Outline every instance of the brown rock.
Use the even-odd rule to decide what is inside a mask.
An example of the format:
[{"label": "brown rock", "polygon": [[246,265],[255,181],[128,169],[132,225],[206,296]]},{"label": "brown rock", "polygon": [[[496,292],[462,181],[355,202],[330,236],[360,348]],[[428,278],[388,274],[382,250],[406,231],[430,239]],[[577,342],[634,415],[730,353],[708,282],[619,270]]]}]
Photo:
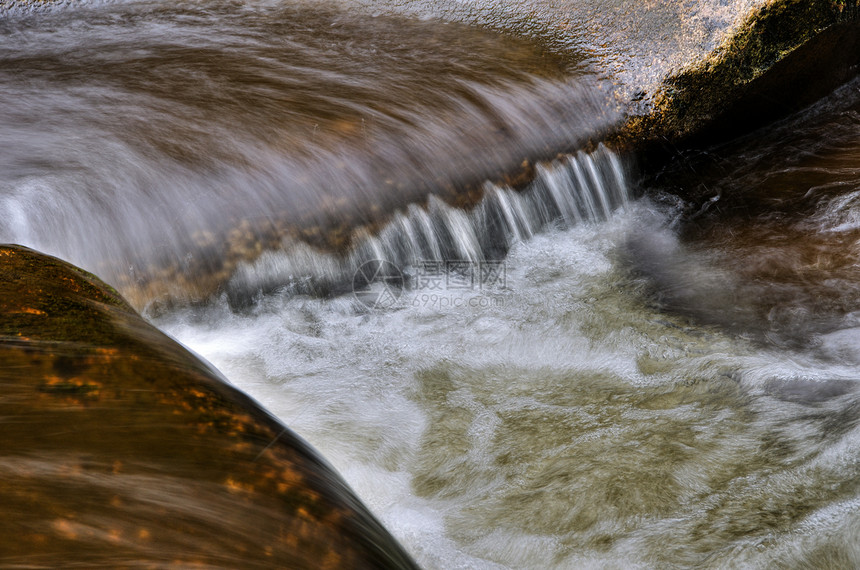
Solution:
[{"label": "brown rock", "polygon": [[416,568],[415,564],[333,470],[312,448],[247,396],[230,386],[216,371],[140,318],[116,292],[93,276],[66,263],[19,246],[0,246],[0,380],[4,386],[0,407],[0,501],[5,511],[0,523],[0,566],[55,567],[73,563],[81,567],[332,568]]}]

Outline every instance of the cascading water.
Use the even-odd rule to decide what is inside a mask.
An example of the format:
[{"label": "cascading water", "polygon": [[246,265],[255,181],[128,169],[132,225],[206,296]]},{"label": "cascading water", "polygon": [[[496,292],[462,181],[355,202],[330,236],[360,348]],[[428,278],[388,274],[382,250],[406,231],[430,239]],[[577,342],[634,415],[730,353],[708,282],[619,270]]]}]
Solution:
[{"label": "cascading water", "polygon": [[295,294],[318,294],[349,289],[359,268],[368,262],[383,262],[406,272],[407,279],[416,264],[458,262],[474,266],[484,261],[501,259],[511,246],[548,227],[563,229],[584,221],[595,222],[608,219],[614,210],[630,201],[629,187],[621,161],[602,145],[593,153],[581,152],[538,167],[534,181],[522,192],[489,183],[485,184],[483,201],[467,213],[431,196],[427,208],[414,205],[396,215],[378,234],[362,237],[348,255],[322,254],[301,243],[285,243],[281,250],[263,253],[254,263],[241,263],[226,288],[233,304],[248,304],[260,293],[282,290]]},{"label": "cascading water", "polygon": [[[858,480],[857,300],[855,198],[858,186],[858,93],[856,81],[805,115],[699,160],[683,160],[650,183],[653,199],[640,199],[607,218],[600,207],[624,203],[624,167],[609,154],[581,155],[539,169],[535,184],[522,195],[495,188],[471,215],[471,225],[440,219],[446,208],[411,209],[365,247],[353,263],[374,256],[396,261],[413,255],[463,258],[485,232],[498,232],[495,242],[504,244],[504,279],[485,287],[439,282],[436,289],[415,286],[393,306],[372,311],[350,294],[322,300],[280,292],[261,298],[248,312],[234,313],[222,302],[202,311],[179,311],[158,322],[209,358],[324,450],[426,568],[734,567],[855,567],[859,559]],[[462,227],[461,246],[427,238]],[[688,204],[671,193],[680,189],[698,198]],[[601,172],[602,185],[594,184],[589,172]]]},{"label": "cascading water", "polygon": [[[471,213],[474,220],[494,219],[511,250],[503,259],[504,278],[484,287],[441,281],[438,288],[409,289],[395,305],[368,311],[362,300],[345,294],[327,300],[279,292],[260,298],[250,310],[235,313],[224,301],[202,310],[179,310],[157,322],[212,361],[327,453],[425,568],[799,567],[850,568],[858,563],[860,476],[856,455],[860,446],[857,379],[857,284],[852,203],[857,189],[857,82],[812,112],[704,161],[717,163],[715,178],[694,162],[686,162],[651,183],[651,194],[606,218],[597,209],[601,197],[581,195],[588,160],[604,175],[604,199],[615,205],[624,170],[609,154],[581,155],[545,168],[528,194],[488,193],[485,204],[495,213],[482,219],[483,205]],[[388,229],[416,251],[436,253],[422,236],[457,224],[432,221],[431,210],[413,210]],[[693,169],[702,197],[688,204],[667,191],[689,181]],[[792,189],[779,180],[787,171],[809,174]],[[392,255],[381,235],[366,255]],[[848,235],[834,251],[824,246],[836,233]],[[527,221],[555,219],[549,226]]]},{"label": "cascading water", "polygon": [[[118,2],[11,15],[0,24],[0,237],[67,258],[134,292],[154,323],[215,364],[232,382],[258,399],[328,458],[424,568],[517,568],[860,567],[860,427],[857,348],[860,91],[856,82],[801,116],[703,156],[684,158],[636,188],[626,159],[598,144],[591,152],[577,151],[620,117],[608,93],[580,57],[555,57],[529,44],[452,23],[382,16],[359,10],[363,3],[312,2]],[[162,304],[160,294],[187,291],[206,278],[216,285],[194,303]],[[534,169],[531,183],[517,190],[494,181],[521,168]],[[459,208],[454,189],[482,196]],[[336,252],[317,247],[332,242],[349,245]]]},{"label": "cascading water", "polygon": [[456,199],[456,191],[577,145],[607,129],[619,116],[594,76],[587,76],[574,59],[554,57],[526,44],[461,26],[371,16],[324,3],[149,3],[87,4],[37,15],[12,14],[0,30],[0,95],[5,103],[0,112],[0,189],[7,222],[0,228],[0,240],[26,243],[90,269],[125,291],[142,289],[141,297],[199,289],[207,274],[217,288],[238,263],[292,235],[337,247],[345,229],[380,222],[395,209],[432,195]]}]

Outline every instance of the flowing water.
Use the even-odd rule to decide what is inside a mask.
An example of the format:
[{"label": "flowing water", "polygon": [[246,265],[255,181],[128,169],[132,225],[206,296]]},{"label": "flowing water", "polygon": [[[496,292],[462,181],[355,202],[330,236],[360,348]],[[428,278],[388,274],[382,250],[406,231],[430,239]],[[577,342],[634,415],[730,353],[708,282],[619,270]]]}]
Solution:
[{"label": "flowing water", "polygon": [[[296,234],[325,245],[341,245],[344,229],[377,222],[393,209],[433,194],[451,198],[458,187],[479,186],[487,178],[576,146],[611,124],[618,116],[594,80],[585,80],[575,55],[554,56],[528,44],[458,25],[380,17],[321,3],[170,2],[83,6],[41,14],[18,14],[0,23],[0,94],[3,98],[0,169],[4,209],[9,212],[0,239],[25,242],[96,271],[110,281],[157,293],[199,288],[204,272],[216,283],[228,278],[237,261]],[[193,272],[196,283],[181,278]]]},{"label": "flowing water", "polygon": [[[860,83],[854,82],[799,116],[707,153],[677,156],[664,170],[638,181],[636,164],[600,145],[576,152],[618,118],[594,63],[453,23],[382,16],[312,3],[140,3],[93,5],[43,14],[17,13],[0,24],[0,141],[0,240],[24,243],[82,264],[137,297],[155,324],[203,356],[322,452],[424,568],[857,567],[860,563],[860,342]],[[500,172],[562,150],[575,152],[535,165],[533,182],[516,191],[500,182]],[[160,303],[214,274],[218,292],[204,303]],[[360,227],[340,252],[320,250],[318,236],[343,226]],[[469,209],[459,206],[450,188],[481,188]]]}]

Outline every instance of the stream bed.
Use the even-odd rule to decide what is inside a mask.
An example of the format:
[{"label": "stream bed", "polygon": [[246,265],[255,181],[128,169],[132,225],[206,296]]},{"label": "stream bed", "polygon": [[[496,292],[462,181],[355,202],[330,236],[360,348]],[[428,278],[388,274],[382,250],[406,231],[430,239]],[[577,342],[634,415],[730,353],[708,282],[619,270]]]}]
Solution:
[{"label": "stream bed", "polygon": [[[95,4],[43,14],[22,13],[0,23],[0,241],[24,244],[79,264],[126,292],[154,324],[203,357],[321,452],[423,568],[850,568],[860,566],[860,117],[860,82],[849,83],[809,110],[709,151],[680,153],[659,170],[599,145],[578,151],[621,117],[599,62],[458,24],[370,15],[328,2],[144,2]],[[291,228],[334,228],[363,225],[343,255],[324,250]],[[536,165],[533,182],[516,191],[501,182],[481,182],[523,160]],[[467,208],[450,197],[449,188],[478,180],[483,195]],[[197,279],[217,284],[210,298],[183,303]]]}]

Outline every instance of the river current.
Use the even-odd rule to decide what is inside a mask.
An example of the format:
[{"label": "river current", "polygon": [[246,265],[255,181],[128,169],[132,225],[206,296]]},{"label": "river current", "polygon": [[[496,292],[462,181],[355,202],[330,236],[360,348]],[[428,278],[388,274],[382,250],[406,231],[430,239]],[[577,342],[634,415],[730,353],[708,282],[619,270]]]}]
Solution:
[{"label": "river current", "polygon": [[[848,568],[860,566],[860,122],[860,82],[845,86],[809,110],[721,147],[676,156],[660,171],[594,143],[620,115],[598,63],[578,54],[554,55],[530,44],[450,22],[378,16],[332,3],[100,3],[42,13],[21,11],[0,23],[0,240],[25,244],[82,265],[129,294],[153,323],[199,354],[320,450],[424,568]],[[362,226],[340,253],[321,247],[323,233]],[[526,161],[534,181],[514,191],[499,174]],[[450,190],[463,185],[482,189],[466,206]]]}]

